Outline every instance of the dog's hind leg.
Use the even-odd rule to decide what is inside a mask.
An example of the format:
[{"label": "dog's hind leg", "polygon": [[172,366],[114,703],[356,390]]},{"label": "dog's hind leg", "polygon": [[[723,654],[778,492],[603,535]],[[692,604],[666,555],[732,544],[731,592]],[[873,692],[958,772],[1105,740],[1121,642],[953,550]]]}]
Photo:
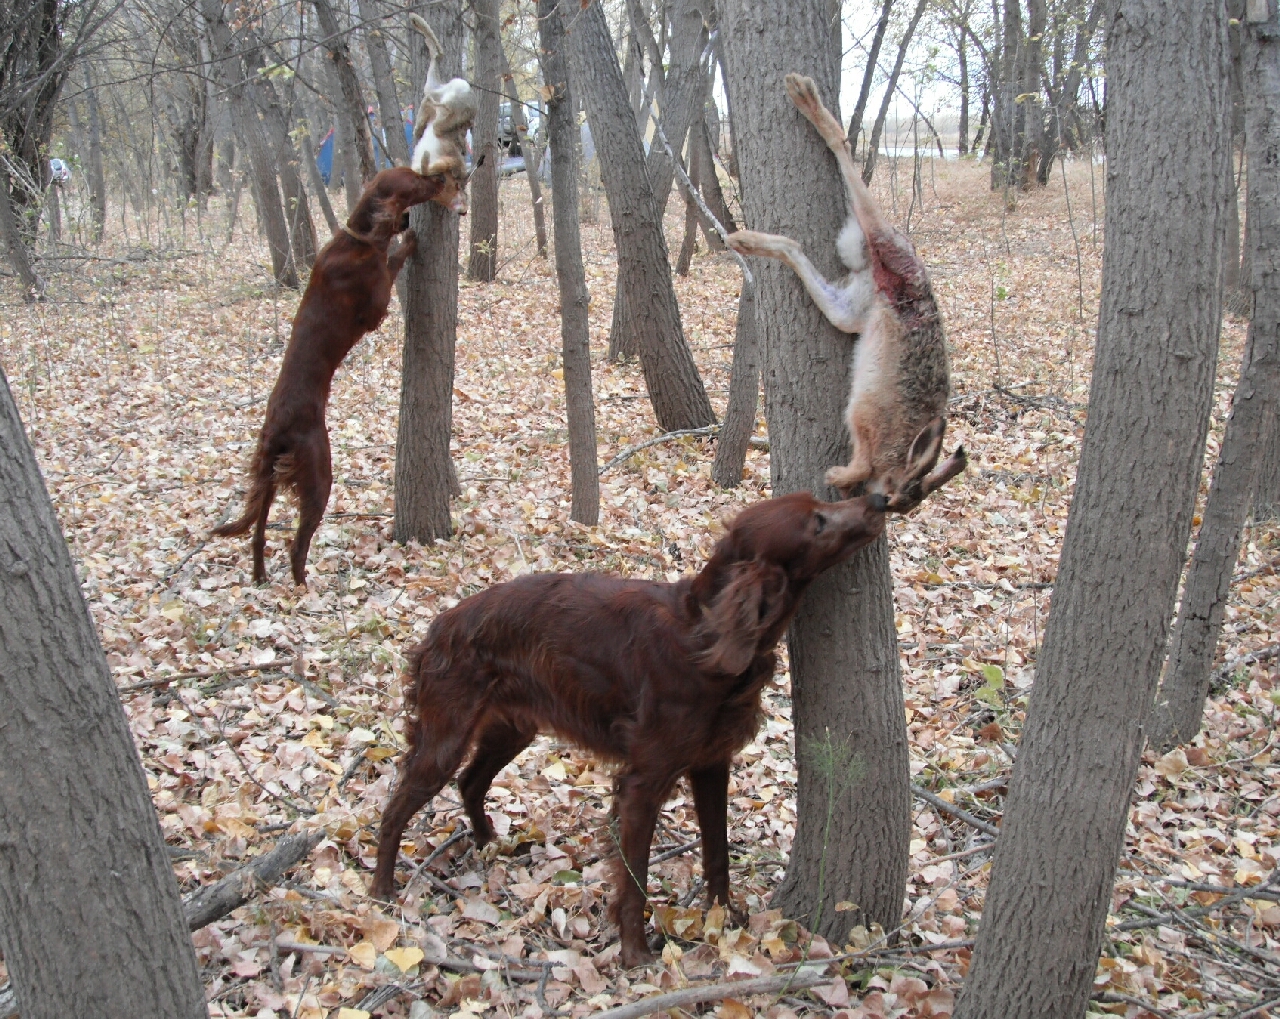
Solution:
[{"label": "dog's hind leg", "polygon": [[717,899],[724,908],[733,912],[732,904],[729,895],[729,866],[727,832],[727,796],[729,767],[727,762],[688,772],[693,793],[702,842],[703,874],[707,905],[711,906]]},{"label": "dog's hind leg", "polygon": [[265,551],[266,531],[270,510],[276,494],[276,484],[273,472],[269,469],[266,477],[262,484],[262,492],[260,506],[254,524],[254,531],[251,545],[253,561],[253,579],[255,584],[265,584],[268,579],[265,567]]},{"label": "dog's hind leg", "polygon": [[294,481],[299,503],[299,525],[290,557],[293,579],[296,585],[306,585],[306,565],[311,541],[323,517],[330,493],[332,482],[331,453],[326,429],[322,426],[316,438],[309,443],[305,455],[300,452],[295,468]]},{"label": "dog's hind leg", "polygon": [[485,723],[476,741],[476,748],[471,762],[460,775],[458,783],[464,806],[471,823],[476,846],[481,848],[494,837],[492,826],[484,811],[484,798],[495,776],[532,742],[537,733],[536,727],[522,727],[507,719],[495,719]]}]

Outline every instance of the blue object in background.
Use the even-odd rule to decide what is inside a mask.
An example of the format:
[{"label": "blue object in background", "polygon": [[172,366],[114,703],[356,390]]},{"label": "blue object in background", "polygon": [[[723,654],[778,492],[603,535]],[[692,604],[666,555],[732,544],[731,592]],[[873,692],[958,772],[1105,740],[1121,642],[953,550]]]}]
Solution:
[{"label": "blue object in background", "polygon": [[330,183],[333,167],[334,151],[334,133],[332,127],[322,141],[316,153],[316,163],[322,179],[327,187]]},{"label": "blue object in background", "polygon": [[[325,136],[316,152],[316,163],[322,179],[326,186],[330,185],[333,172],[334,154],[334,132],[332,127]],[[385,148],[385,139],[380,130],[373,126],[371,115],[370,119],[374,144],[375,167],[380,170],[396,165]],[[405,121],[404,128],[406,141],[412,151],[413,139],[413,125],[411,121]]]}]

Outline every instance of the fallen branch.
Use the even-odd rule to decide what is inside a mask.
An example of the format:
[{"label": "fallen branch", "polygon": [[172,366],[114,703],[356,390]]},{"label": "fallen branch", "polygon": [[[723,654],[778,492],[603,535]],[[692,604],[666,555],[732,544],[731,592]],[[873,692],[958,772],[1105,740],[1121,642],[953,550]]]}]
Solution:
[{"label": "fallen branch", "polygon": [[692,429],[681,429],[668,432],[625,449],[599,469],[598,476],[603,476],[608,470],[617,465],[624,462],[636,453],[675,438],[688,436],[711,437],[718,433],[720,425],[716,424]]},{"label": "fallen branch", "polygon": [[1238,669],[1272,660],[1280,656],[1280,644],[1273,644],[1258,650],[1242,655],[1225,664],[1217,670],[1215,677],[1215,685],[1220,684],[1231,678]]},{"label": "fallen branch", "polygon": [[173,674],[168,676],[154,678],[117,688],[118,694],[126,694],[142,690],[159,688],[178,682],[193,679],[205,679],[223,675],[236,675],[256,671],[270,671],[291,667],[291,663],[277,659],[258,665],[236,666],[216,669]]},{"label": "fallen branch", "polygon": [[802,990],[830,980],[825,971],[826,966],[808,968],[792,973],[785,973],[745,980],[717,982],[652,996],[595,1014],[598,1019],[636,1019],[657,1012],[707,1002],[794,990]]},{"label": "fallen branch", "polygon": [[916,797],[925,801],[976,829],[997,838],[1000,833],[999,828],[983,820],[916,784],[911,784],[911,791]]},{"label": "fallen branch", "polygon": [[258,891],[275,885],[288,870],[307,856],[323,837],[323,832],[283,836],[274,847],[247,866],[234,871],[215,883],[204,886],[184,897],[183,906],[189,930],[198,930],[231,912],[246,902]]}]

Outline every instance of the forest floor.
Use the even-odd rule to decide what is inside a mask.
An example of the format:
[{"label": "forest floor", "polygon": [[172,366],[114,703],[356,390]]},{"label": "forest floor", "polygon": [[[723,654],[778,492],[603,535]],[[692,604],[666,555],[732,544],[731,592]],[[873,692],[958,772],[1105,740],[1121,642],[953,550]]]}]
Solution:
[{"label": "forest floor", "polygon": [[[661,965],[624,972],[605,912],[609,773],[583,753],[541,738],[500,775],[487,801],[499,843],[477,854],[450,786],[408,831],[416,874],[394,907],[367,898],[378,822],[404,743],[398,670],[434,615],[469,594],[527,571],[593,570],[669,579],[698,569],[734,511],[769,494],[768,452],[752,449],[740,488],[721,491],[710,482],[711,440],[680,438],[643,450],[603,475],[599,526],[571,523],[556,284],[551,264],[535,255],[527,190],[521,176],[504,182],[500,281],[461,285],[453,447],[463,493],[454,503],[455,536],[425,548],[390,540],[402,323],[397,306],[338,373],[329,414],[336,479],[327,517],[311,550],[309,590],[287,584],[288,504],[279,503],[268,546],[272,585],[251,586],[248,540],[208,540],[209,529],[240,506],[246,467],[298,297],[274,291],[257,238],[241,235],[228,247],[219,201],[198,232],[115,223],[104,246],[52,264],[50,301],[26,307],[4,279],[0,356],[57,509],[139,748],[183,891],[208,883],[271,847],[287,830],[322,831],[325,839],[287,881],[194,935],[213,1015],[274,1017],[583,1014],[653,992],[850,952],[817,988],[719,1003],[718,1015],[948,1016],[966,968],[990,866],[990,836],[917,798],[903,935],[892,949],[861,928],[830,945],[768,908],[795,834],[795,774],[786,672],[765,693],[765,725],[733,766],[730,815],[735,891],[752,916],[745,931],[691,906],[700,869],[691,799],[683,786],[662,813],[650,883],[652,906],[669,935]],[[1082,161],[1011,209],[987,188],[987,168],[965,162],[928,165],[914,206],[907,161],[899,179],[880,175],[876,189],[897,222],[906,221],[930,269],[954,349],[950,446],[963,440],[971,468],[889,532],[913,782],[989,824],[998,821],[1049,605],[1083,429],[1100,279],[1103,171]],[[1191,747],[1143,759],[1092,1008],[1117,1015],[1257,1015],[1280,995],[1280,892],[1268,884],[1280,860],[1280,754],[1274,735],[1280,673],[1242,656],[1271,646],[1278,628],[1280,527],[1272,522],[1246,530],[1204,731]],[[600,461],[657,434],[638,365],[605,362],[616,263],[603,200],[584,226]],[[688,339],[718,411],[726,398],[740,274],[729,256],[698,252],[689,277],[675,280]],[[1242,351],[1245,323],[1226,320],[1207,464],[1213,464]],[[672,202],[667,236],[677,251],[682,209]]]}]

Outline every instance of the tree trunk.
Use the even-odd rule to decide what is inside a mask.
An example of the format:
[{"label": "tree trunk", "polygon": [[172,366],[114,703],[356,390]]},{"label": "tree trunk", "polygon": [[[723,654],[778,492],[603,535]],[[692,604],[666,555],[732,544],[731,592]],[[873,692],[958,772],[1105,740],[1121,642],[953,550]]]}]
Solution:
[{"label": "tree trunk", "polygon": [[[844,565],[828,571],[814,583],[789,631],[798,769],[797,829],[786,878],[773,903],[841,944],[854,924],[880,923],[887,931],[899,923],[906,883],[911,825],[907,736],[899,675],[887,541],[881,539]],[[720,22],[746,221],[753,229],[785,233],[799,241],[829,279],[839,275],[834,236],[845,216],[845,190],[828,149],[787,98],[782,83],[786,72],[805,67],[834,111],[839,69],[814,54],[828,54],[826,0],[762,6],[747,0],[725,0]],[[789,268],[763,259],[755,267],[774,495],[802,489],[826,492],[825,469],[848,461],[849,444],[843,421],[854,344],[823,317]],[[834,906],[843,899],[858,904],[857,911],[836,913]],[[750,124],[771,124],[769,131],[744,130]]]},{"label": "tree trunk", "polygon": [[394,165],[407,166],[410,154],[390,59],[386,43],[386,32],[377,0],[359,0],[360,19],[364,22],[363,35],[378,98],[382,124],[383,140],[387,154]]},{"label": "tree trunk", "polygon": [[541,155],[540,147],[529,133],[524,110],[505,49],[500,48],[503,89],[510,103],[515,133],[525,164],[525,173],[530,192],[538,256],[546,257],[547,252],[547,238],[544,203],[538,174]]},{"label": "tree trunk", "polygon": [[1254,487],[1252,519],[1256,522],[1280,518],[1280,415],[1273,415],[1269,428],[1269,435],[1262,444],[1263,450]]},{"label": "tree trunk", "polygon": [[558,0],[537,0],[543,78],[547,92],[554,217],[555,257],[561,309],[562,356],[569,434],[572,487],[571,520],[594,526],[599,520],[599,483],[588,325],[588,298],[579,233],[577,182],[577,150],[578,130],[570,88],[564,28],[557,12]]},{"label": "tree trunk", "polygon": [[[691,260],[695,250],[698,230],[698,215],[697,204],[691,196],[685,195],[685,212],[681,247],[679,252],[674,270],[676,275],[687,277],[691,266]],[[696,158],[696,149],[691,148],[688,171],[693,186],[698,187],[699,169]]]},{"label": "tree trunk", "polygon": [[103,166],[101,138],[101,120],[96,90],[89,65],[85,64],[86,103],[88,135],[88,157],[87,170],[92,220],[94,229],[93,238],[95,244],[101,243],[105,229],[106,213],[106,187]]},{"label": "tree trunk", "polygon": [[309,120],[304,122],[301,134],[301,146],[304,160],[313,190],[331,234],[338,232],[339,225],[316,161],[316,155],[312,140],[312,128]]},{"label": "tree trunk", "polygon": [[6,246],[10,263],[21,283],[24,301],[30,302],[43,298],[46,283],[34,271],[25,239],[20,230],[11,197],[12,189],[7,166],[0,160],[0,235]]},{"label": "tree trunk", "polygon": [[[1020,173],[1016,181],[1019,187],[1030,186],[1032,173],[1040,166],[1045,139],[1045,122],[1041,83],[1043,72],[1043,40],[1046,23],[1045,0],[1027,0],[1027,33],[1022,45],[1017,98],[1022,124],[1018,163]],[[1045,176],[1039,183],[1047,183],[1047,171],[1050,165],[1046,162],[1043,167]]]},{"label": "tree trunk", "polygon": [[311,0],[318,16],[322,38],[321,42],[328,53],[340,87],[340,99],[335,95],[334,101],[348,121],[350,133],[354,140],[355,154],[359,162],[361,185],[372,178],[376,173],[366,108],[356,71],[352,61],[346,35],[341,29],[329,0]]},{"label": "tree trunk", "polygon": [[469,280],[489,282],[495,280],[497,265],[498,216],[498,175],[501,153],[498,141],[499,92],[501,85],[502,50],[499,35],[499,0],[471,0],[475,19],[476,79],[479,92],[477,114],[473,129],[474,156],[477,161],[470,183],[470,250],[467,273]]},{"label": "tree trunk", "polygon": [[[1149,727],[1149,742],[1163,750],[1191,740],[1199,731],[1228,593],[1264,445],[1275,416],[1280,380],[1280,254],[1272,243],[1256,244],[1256,239],[1280,237],[1280,167],[1264,154],[1280,150],[1280,43],[1245,22],[1241,51],[1246,95],[1246,137],[1257,169],[1250,181],[1255,222],[1252,268],[1253,312],[1245,358],[1186,581],[1164,677]],[[1227,205],[1234,203],[1234,187],[1228,184]]]},{"label": "tree trunk", "polygon": [[[679,159],[698,99],[701,76],[697,62],[707,38],[700,9],[700,0],[679,0],[671,12],[671,63],[662,82],[660,115],[657,119],[667,137],[673,156],[668,160],[661,146],[651,143],[645,162],[645,169],[653,195],[659,226],[664,218],[674,177],[672,159]],[[627,290],[620,282],[616,288],[609,347],[626,356],[638,352],[642,339],[639,334],[641,318],[631,312]]]},{"label": "tree trunk", "polygon": [[279,285],[297,290],[299,281],[291,250],[287,222],[278,190],[276,165],[255,105],[247,94],[241,60],[238,55],[241,48],[225,19],[221,0],[201,0],[201,9],[213,40],[214,73],[229,96],[235,132],[249,156],[255,200],[272,259],[273,275]]},{"label": "tree trunk", "polygon": [[[1211,406],[1220,328],[1221,258],[1228,152],[1226,22],[1221,0],[1119,0],[1109,21],[1106,238],[1101,304],[1085,436],[1048,625],[1013,775],[972,965],[956,1012],[957,1019],[1075,1019],[1083,1014],[1092,988],[1131,796],[1189,537]],[[1169,100],[1178,104],[1176,124],[1166,115]]]},{"label": "tree trunk", "polygon": [[[703,197],[711,211],[729,233],[735,232],[737,227],[726,201],[719,181],[708,127],[705,121],[690,130],[690,151],[697,151],[698,186]],[[713,252],[726,250],[723,241],[713,229],[706,235],[709,247]]]},{"label": "tree trunk", "polygon": [[[458,484],[450,456],[451,420],[457,325],[459,224],[457,215],[432,201],[410,209],[411,226],[419,238],[418,252],[406,261],[400,277],[399,290],[405,326],[405,334],[396,454],[394,539],[399,542],[415,540],[425,544],[452,533],[449,501]],[[459,65],[462,45],[461,2],[452,0],[423,12],[443,46],[441,74]],[[410,40],[413,81],[425,81],[428,63],[425,41],[414,31]]]},{"label": "tree trunk", "polygon": [[862,82],[853,114],[850,120],[847,132],[852,150],[855,156],[858,139],[861,133],[869,95],[877,68],[877,62],[890,19],[894,0],[883,0],[881,11],[871,45],[867,55]]},{"label": "tree trunk", "polygon": [[621,72],[601,5],[595,2],[576,15],[569,30],[573,83],[583,90],[609,204],[619,264],[618,293],[630,307],[647,389],[659,426],[665,431],[706,426],[716,420],[681,327],[665,239],[645,168],[642,143],[626,99]]},{"label": "tree trunk", "polygon": [[889,78],[878,114],[870,137],[862,174],[863,182],[870,185],[878,155],[879,143],[886,120],[888,111],[905,59],[910,42],[930,0],[918,0],[915,10],[902,38],[894,67]]},{"label": "tree trunk", "polygon": [[1022,168],[1017,164],[1020,157],[1023,119],[1021,105],[1017,102],[1022,50],[1025,45],[1020,0],[1004,0],[1004,14],[999,52],[993,70],[995,75],[990,139],[992,151],[991,188],[997,190],[1010,186],[1017,187],[1022,178]]},{"label": "tree trunk", "polygon": [[968,153],[970,83],[968,69],[966,38],[965,30],[961,29],[957,31],[957,53],[960,78],[959,83],[960,101],[959,114],[957,156],[963,156]]},{"label": "tree trunk", "polygon": [[722,427],[718,436],[712,471],[712,481],[721,488],[735,488],[740,484],[745,464],[745,457],[756,423],[759,398],[760,356],[754,278],[749,272],[744,272],[739,299],[729,394]]},{"label": "tree trunk", "polygon": [[135,747],[33,451],[26,439],[4,374],[0,370],[0,571],[0,694],[6,722],[0,725],[0,944],[24,1019],[86,1015],[166,1019],[207,1016],[200,977],[164,842]]}]

